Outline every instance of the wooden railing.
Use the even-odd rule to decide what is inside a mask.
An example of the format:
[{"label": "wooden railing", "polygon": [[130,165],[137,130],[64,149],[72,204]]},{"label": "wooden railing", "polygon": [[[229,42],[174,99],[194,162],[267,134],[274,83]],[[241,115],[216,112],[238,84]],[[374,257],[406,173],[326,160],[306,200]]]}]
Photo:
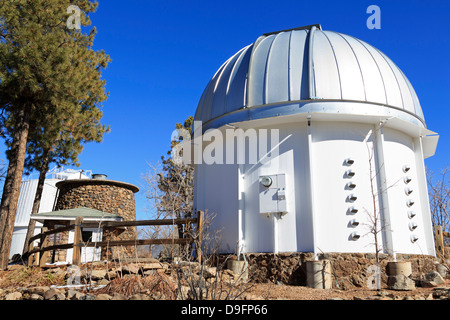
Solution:
[{"label": "wooden railing", "polygon": [[450,247],[446,246],[445,247],[444,237],[446,238],[450,238],[450,233],[443,231],[443,227],[438,225],[434,227],[435,234],[434,232],[435,237],[435,241],[436,251],[437,256],[442,258],[446,258],[450,257]]},{"label": "wooden railing", "polygon": [[[201,250],[202,234],[204,219],[204,213],[199,211],[196,218],[168,219],[149,220],[127,221],[104,221],[99,223],[87,222],[83,222],[83,217],[77,217],[75,221],[68,226],[49,230],[43,227],[43,232],[30,238],[28,245],[29,246],[28,255],[28,266],[35,265],[44,266],[48,259],[51,251],[73,249],[72,265],[80,265],[81,261],[81,249],[84,247],[98,247],[133,246],[144,245],[173,244],[190,244],[197,240],[196,247],[197,258],[201,262]],[[98,228],[109,229],[125,227],[148,226],[175,225],[188,225],[197,224],[197,233],[194,237],[190,236],[183,238],[142,239],[106,241],[90,242],[83,242],[81,232],[83,228]],[[64,232],[74,230],[74,239],[73,243],[54,245],[48,246],[49,242],[48,237],[51,235]],[[37,247],[33,247],[36,240],[40,240]]]}]

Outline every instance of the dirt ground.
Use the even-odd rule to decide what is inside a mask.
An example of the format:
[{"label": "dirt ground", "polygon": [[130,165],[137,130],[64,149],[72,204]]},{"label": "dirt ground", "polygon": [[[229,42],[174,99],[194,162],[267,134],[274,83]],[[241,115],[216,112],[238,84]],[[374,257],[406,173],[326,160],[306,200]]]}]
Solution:
[{"label": "dirt ground", "polygon": [[[433,300],[450,299],[448,292],[450,292],[450,279],[446,279],[444,284],[440,284],[437,288],[432,287],[428,288],[418,287],[414,290],[410,291],[403,291],[389,290],[383,287],[381,291],[371,290],[364,288],[355,288],[346,290],[334,289],[315,289],[304,286],[295,286],[282,284],[266,283],[246,283],[244,289],[240,288],[236,291],[242,293],[238,299],[251,300]],[[37,286],[64,285],[66,272],[64,267],[57,267],[44,272],[39,268],[27,268],[19,266],[7,271],[0,271],[0,288],[32,287]],[[438,288],[446,288],[444,296],[437,294]],[[171,278],[174,286],[176,287],[176,278]],[[99,268],[104,268],[101,264]]]},{"label": "dirt ground", "polygon": [[[302,286],[276,285],[274,284],[254,284],[246,293],[247,299],[256,299],[275,300],[279,299],[284,300],[331,300],[329,299],[344,300],[431,300],[435,288],[417,288],[412,291],[401,291],[389,290],[384,288],[379,292],[365,288],[358,288],[350,290],[328,289],[315,289]],[[439,286],[450,288],[450,279],[446,279],[446,283]]]}]

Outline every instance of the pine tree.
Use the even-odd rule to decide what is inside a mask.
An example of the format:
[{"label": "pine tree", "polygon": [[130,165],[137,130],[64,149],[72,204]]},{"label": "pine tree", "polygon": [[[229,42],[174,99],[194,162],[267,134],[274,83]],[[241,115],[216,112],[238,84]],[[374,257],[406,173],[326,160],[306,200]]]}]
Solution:
[{"label": "pine tree", "polygon": [[[70,117],[74,116],[93,125],[98,125],[102,115],[99,106],[108,97],[104,90],[105,81],[101,79],[101,70],[106,67],[110,59],[103,51],[94,51],[92,47],[96,31],[94,27],[86,34],[75,28],[69,28],[67,22],[71,17],[71,13],[67,13],[68,6],[75,5],[79,10],[81,26],[90,26],[89,13],[96,11],[97,3],[86,0],[17,0],[0,2],[0,105],[4,119],[4,124],[10,134],[10,146],[7,153],[9,163],[0,208],[0,268],[6,268],[24,165],[28,138],[29,133],[33,135],[40,130],[50,130],[56,136],[69,143],[74,142],[73,148],[81,148],[76,143],[78,138],[72,132],[64,131]],[[101,134],[92,129],[91,135]],[[95,116],[89,119],[87,112]]]},{"label": "pine tree", "polygon": [[[171,155],[173,149],[181,140],[177,139],[171,141],[171,146],[172,150],[168,152],[168,157],[166,158],[162,155],[162,172],[158,174],[158,187],[160,191],[160,199],[159,204],[161,208],[157,208],[165,213],[173,218],[183,218],[191,216],[193,209],[193,193],[194,167],[181,163],[176,163]],[[176,124],[176,129],[183,129],[192,135],[193,123],[193,117],[190,116],[185,120],[183,124],[179,123]],[[183,230],[181,224],[178,231],[180,239],[183,235]]]},{"label": "pine tree", "polygon": [[[66,165],[70,165],[79,167],[78,156],[83,151],[83,143],[92,142],[101,142],[104,133],[108,132],[110,128],[99,123],[101,114],[87,110],[80,110],[81,114],[76,115],[72,114],[70,118],[64,120],[64,127],[59,134],[53,131],[51,127],[51,122],[45,122],[47,126],[41,128],[29,140],[27,150],[27,156],[25,160],[25,170],[30,173],[35,170],[39,172],[39,176],[31,213],[32,214],[38,213],[44,186],[45,179],[51,163],[55,163],[59,167]],[[33,236],[36,224],[34,220],[30,219],[23,249],[24,261],[28,250],[28,245],[29,239]]]}]

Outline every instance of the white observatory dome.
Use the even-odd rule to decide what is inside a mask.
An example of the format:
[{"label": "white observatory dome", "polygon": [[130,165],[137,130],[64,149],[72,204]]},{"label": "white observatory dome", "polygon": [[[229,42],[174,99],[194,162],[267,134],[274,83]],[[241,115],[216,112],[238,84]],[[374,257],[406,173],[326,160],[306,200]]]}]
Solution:
[{"label": "white observatory dome", "polygon": [[[425,128],[425,122],[421,107],[414,89],[404,74],[385,54],[362,40],[338,32],[322,30],[319,25],[305,27],[265,34],[260,37],[252,44],[240,50],[223,64],[210,81],[203,93],[195,115],[195,120],[202,121],[204,128],[216,128],[228,123],[278,116],[319,111],[320,112],[395,116]],[[335,102],[342,102],[337,107]]]},{"label": "white observatory dome", "polygon": [[[433,233],[427,188],[424,159],[434,155],[439,135],[427,129],[420,103],[411,84],[403,73],[386,55],[367,43],[348,35],[321,29],[320,24],[265,34],[226,61],[209,82],[201,98],[195,114],[193,147],[195,156],[194,208],[216,214],[210,230],[221,231],[220,253],[281,252],[309,252],[368,253],[373,252],[373,243],[380,243],[382,252],[390,254],[420,254],[435,255]],[[367,228],[378,219],[382,227],[375,242]]]}]

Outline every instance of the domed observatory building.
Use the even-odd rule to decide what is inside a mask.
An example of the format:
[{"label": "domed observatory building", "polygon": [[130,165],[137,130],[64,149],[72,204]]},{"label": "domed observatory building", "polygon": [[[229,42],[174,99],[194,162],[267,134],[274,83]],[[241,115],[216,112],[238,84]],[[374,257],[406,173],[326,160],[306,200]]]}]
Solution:
[{"label": "domed observatory building", "polygon": [[337,32],[323,30],[319,24],[300,28],[265,34],[227,60],[209,82],[202,96],[195,114],[195,137],[202,147],[195,155],[195,185],[194,208],[215,214],[211,229],[220,231],[220,253],[288,252],[375,253],[375,236],[369,231],[376,223],[378,243],[384,253],[435,255],[434,244],[425,173],[424,159],[434,154],[439,135],[427,129],[421,106],[413,87],[401,70],[385,54],[362,40]]}]

